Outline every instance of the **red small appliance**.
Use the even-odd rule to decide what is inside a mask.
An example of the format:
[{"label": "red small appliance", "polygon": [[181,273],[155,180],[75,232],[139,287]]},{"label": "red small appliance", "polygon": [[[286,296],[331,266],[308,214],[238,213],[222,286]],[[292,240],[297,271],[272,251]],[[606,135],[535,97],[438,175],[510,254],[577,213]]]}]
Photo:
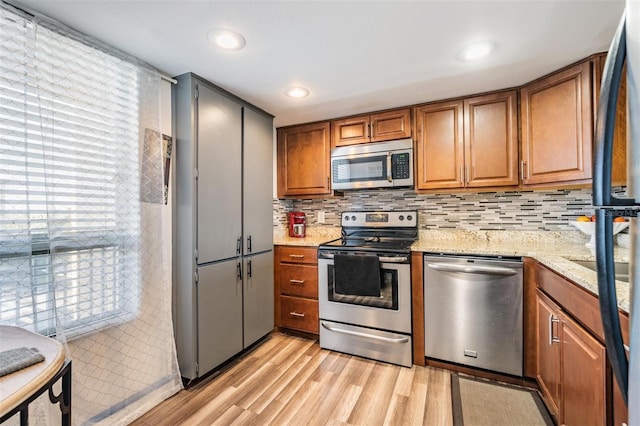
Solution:
[{"label": "red small appliance", "polygon": [[304,238],[306,231],[306,218],[305,213],[293,211],[288,213],[288,218],[289,236],[297,238]]}]

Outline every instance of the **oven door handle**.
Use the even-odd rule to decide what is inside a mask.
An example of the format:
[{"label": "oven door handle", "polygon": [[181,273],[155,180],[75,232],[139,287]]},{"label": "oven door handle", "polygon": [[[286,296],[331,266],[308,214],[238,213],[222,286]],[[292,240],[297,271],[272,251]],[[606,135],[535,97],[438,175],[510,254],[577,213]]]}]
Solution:
[{"label": "oven door handle", "polygon": [[474,273],[478,274],[501,275],[514,275],[518,273],[518,271],[510,268],[498,267],[472,265],[464,265],[440,263],[431,263],[427,265],[429,268],[441,271],[450,272]]},{"label": "oven door handle", "polygon": [[409,342],[409,337],[393,338],[384,337],[356,331],[342,329],[333,327],[321,321],[321,325],[326,329],[332,332],[362,337],[375,340],[379,340],[388,343],[401,344]]},{"label": "oven door handle", "polygon": [[[402,263],[407,262],[408,258],[407,256],[390,257],[380,256],[379,257],[379,261],[385,263]],[[324,253],[320,255],[320,258],[332,259],[334,258],[334,254],[329,253],[324,255]]]}]

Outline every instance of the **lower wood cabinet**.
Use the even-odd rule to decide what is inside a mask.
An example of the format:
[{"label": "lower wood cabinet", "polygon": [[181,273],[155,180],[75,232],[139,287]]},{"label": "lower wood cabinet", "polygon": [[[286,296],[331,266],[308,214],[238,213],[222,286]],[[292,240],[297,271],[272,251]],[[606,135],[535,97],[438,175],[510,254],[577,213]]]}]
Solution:
[{"label": "lower wood cabinet", "polygon": [[318,321],[318,301],[309,299],[280,295],[281,306],[280,313],[280,323],[281,327],[308,332],[317,334],[319,332]]},{"label": "lower wood cabinet", "polygon": [[318,288],[317,249],[313,247],[285,246],[275,246],[274,272],[275,306],[275,322],[277,327],[295,330],[315,334],[319,334],[318,305]]},{"label": "lower wood cabinet", "polygon": [[559,309],[558,307],[540,292],[538,291],[537,307],[538,339],[537,354],[538,366],[536,377],[548,407],[551,412],[557,415],[560,413],[561,401],[561,361],[560,346],[558,338]]},{"label": "lower wood cabinet", "polygon": [[[569,314],[542,291],[538,289],[537,310],[538,344],[537,349],[537,377],[545,402],[558,424],[575,425],[608,425],[607,404],[608,371],[605,346],[574,320]],[[573,285],[567,281],[567,285]]]}]

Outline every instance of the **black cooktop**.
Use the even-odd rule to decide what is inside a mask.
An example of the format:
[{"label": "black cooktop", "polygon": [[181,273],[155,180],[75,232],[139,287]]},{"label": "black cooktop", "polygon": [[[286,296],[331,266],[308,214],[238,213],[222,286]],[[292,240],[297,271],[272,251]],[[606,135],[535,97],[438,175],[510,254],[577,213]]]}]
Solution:
[{"label": "black cooktop", "polygon": [[409,250],[414,241],[415,240],[399,240],[371,239],[349,238],[341,238],[336,240],[331,241],[321,244],[322,247],[335,248],[341,247],[348,248],[364,248],[386,250]]},{"label": "black cooktop", "polygon": [[411,245],[415,242],[416,238],[397,238],[375,237],[367,236],[363,237],[343,236],[342,238],[324,243],[319,246],[319,250],[340,250],[355,251],[401,253],[409,253]]}]

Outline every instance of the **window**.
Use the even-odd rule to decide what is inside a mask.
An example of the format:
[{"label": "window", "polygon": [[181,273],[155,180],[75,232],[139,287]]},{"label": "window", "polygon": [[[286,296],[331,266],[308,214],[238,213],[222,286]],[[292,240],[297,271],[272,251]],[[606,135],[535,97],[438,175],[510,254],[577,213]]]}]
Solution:
[{"label": "window", "polygon": [[69,335],[82,333],[130,319],[138,311],[140,216],[139,189],[139,80],[136,66],[82,41],[2,7],[0,19],[0,322],[19,325],[44,334],[55,333],[55,313]]}]

